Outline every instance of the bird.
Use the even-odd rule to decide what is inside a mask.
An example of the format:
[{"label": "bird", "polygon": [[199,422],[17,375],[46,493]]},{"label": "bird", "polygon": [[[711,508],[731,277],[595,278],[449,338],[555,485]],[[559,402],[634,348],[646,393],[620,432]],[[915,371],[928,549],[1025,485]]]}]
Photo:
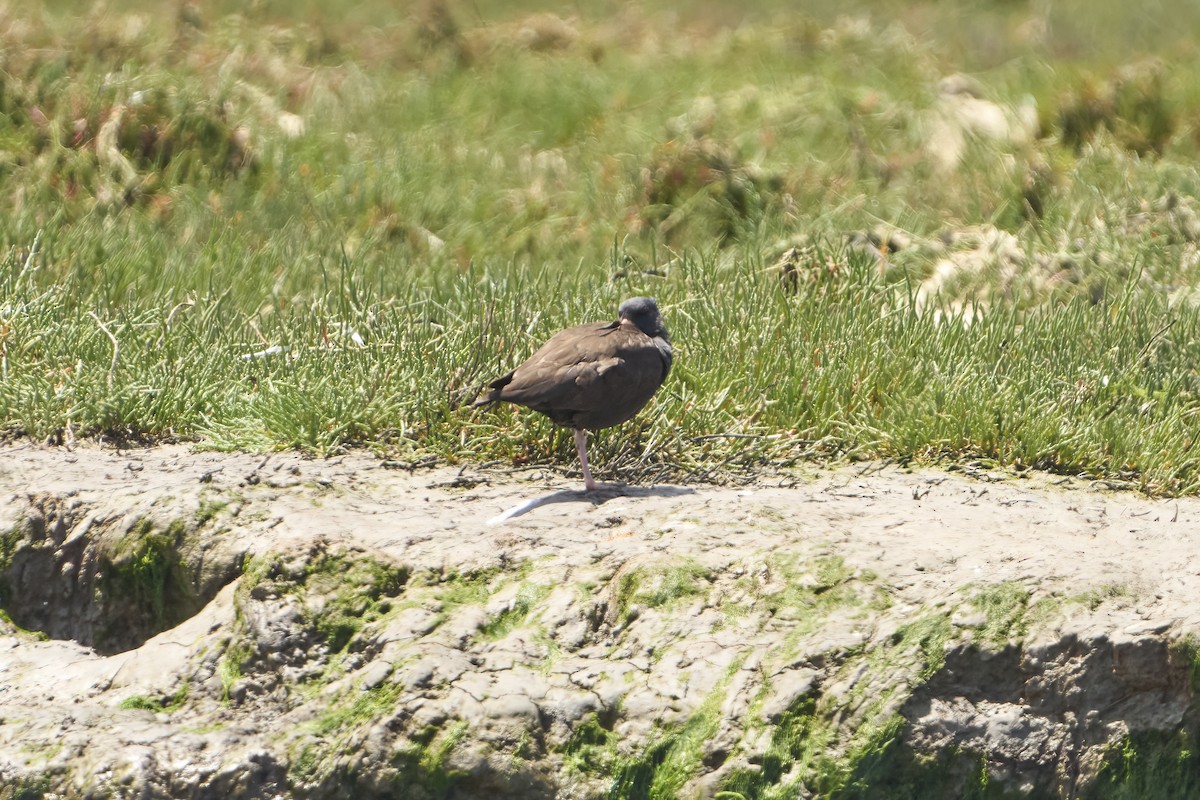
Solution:
[{"label": "bird", "polygon": [[559,331],[527,360],[512,371],[488,384],[473,404],[473,408],[509,401],[544,414],[556,425],[572,429],[587,492],[597,490],[587,459],[587,432],[615,426],[632,418],[646,405],[667,378],[673,357],[669,334],[654,297],[632,297],[621,302],[616,321],[587,323]]}]

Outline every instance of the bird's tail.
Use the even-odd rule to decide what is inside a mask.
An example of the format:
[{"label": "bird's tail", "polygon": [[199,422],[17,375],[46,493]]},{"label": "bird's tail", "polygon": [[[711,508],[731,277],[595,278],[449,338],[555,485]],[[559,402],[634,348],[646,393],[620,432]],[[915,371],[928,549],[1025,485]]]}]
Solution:
[{"label": "bird's tail", "polygon": [[490,383],[479,395],[471,405],[472,408],[491,405],[503,400],[502,394],[503,390],[512,380],[513,374],[510,373]]}]

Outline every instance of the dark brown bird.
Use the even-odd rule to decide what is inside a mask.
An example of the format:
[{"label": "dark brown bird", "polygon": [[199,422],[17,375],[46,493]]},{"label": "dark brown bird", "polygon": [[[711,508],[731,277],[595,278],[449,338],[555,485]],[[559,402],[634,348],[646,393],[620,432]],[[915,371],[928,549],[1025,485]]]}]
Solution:
[{"label": "dark brown bird", "polygon": [[627,421],[644,407],[664,381],[672,364],[672,347],[662,318],[654,298],[638,297],[625,300],[619,307],[617,321],[584,324],[566,329],[552,336],[536,353],[510,373],[490,383],[474,403],[476,407],[504,401],[521,405],[545,414],[556,424],[573,429],[587,491],[597,489],[588,465],[586,431],[602,429]]}]

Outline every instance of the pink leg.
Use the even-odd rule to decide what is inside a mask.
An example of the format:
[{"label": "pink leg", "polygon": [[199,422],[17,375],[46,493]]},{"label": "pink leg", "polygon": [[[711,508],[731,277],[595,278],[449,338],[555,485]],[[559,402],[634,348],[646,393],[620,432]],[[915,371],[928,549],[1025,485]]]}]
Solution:
[{"label": "pink leg", "polygon": [[577,450],[582,468],[585,486],[586,491],[593,491],[597,489],[597,485],[593,479],[590,471],[587,459],[587,436],[586,431],[579,429],[575,429],[574,434]]}]

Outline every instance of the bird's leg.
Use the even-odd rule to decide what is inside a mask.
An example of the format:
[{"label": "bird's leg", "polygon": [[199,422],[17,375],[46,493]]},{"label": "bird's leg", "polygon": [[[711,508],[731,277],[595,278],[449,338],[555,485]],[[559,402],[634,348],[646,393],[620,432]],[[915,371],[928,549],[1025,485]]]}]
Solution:
[{"label": "bird's leg", "polygon": [[574,429],[574,433],[575,441],[581,465],[586,491],[593,491],[597,489],[597,485],[593,479],[589,467],[587,457],[587,435],[585,430],[581,429]]}]

